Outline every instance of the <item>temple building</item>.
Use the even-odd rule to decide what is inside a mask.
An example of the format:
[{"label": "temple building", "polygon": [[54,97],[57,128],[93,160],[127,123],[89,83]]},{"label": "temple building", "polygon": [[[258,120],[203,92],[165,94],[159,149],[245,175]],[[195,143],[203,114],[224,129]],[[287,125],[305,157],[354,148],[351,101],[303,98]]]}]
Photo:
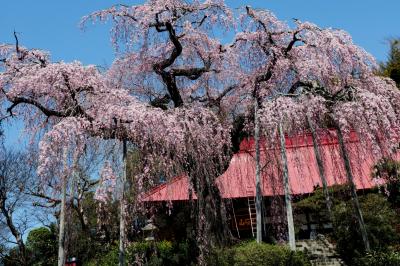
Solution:
[{"label": "temple building", "polygon": [[[255,151],[254,139],[249,138],[242,141],[239,152],[234,154],[225,173],[216,178],[216,183],[226,204],[230,226],[233,236],[243,239],[255,237]],[[264,239],[271,238],[277,240],[286,239],[286,218],[284,194],[279,147],[273,148],[266,148],[265,142],[261,141],[261,164],[262,168],[261,183],[263,202]],[[317,189],[323,187],[317,163],[311,134],[304,134],[299,136],[287,137],[285,145],[288,163],[289,183],[292,200],[296,202],[309,196]],[[141,199],[148,205],[168,206],[173,205],[171,217],[164,216],[164,223],[170,227],[179,226],[181,231],[177,234],[183,234],[181,228],[191,222],[183,217],[187,215],[187,207],[189,200],[189,185],[187,176],[179,176],[167,182],[159,185],[145,194]],[[346,142],[346,148],[350,156],[354,182],[359,193],[365,193],[384,183],[382,180],[372,178],[372,171],[379,158],[375,158],[369,144],[360,142],[355,132],[351,132]],[[336,185],[344,185],[348,182],[344,168],[344,164],[336,135],[332,130],[331,132],[320,134],[318,141],[319,150],[323,160],[326,179],[329,189]],[[318,233],[323,233],[332,229],[332,223],[328,220],[319,220],[323,215],[308,213],[295,213],[295,219],[298,225],[297,238],[309,238]],[[169,219],[182,219],[178,225]],[[171,233],[170,237],[177,237],[176,233]],[[192,197],[196,201],[196,194]]]}]

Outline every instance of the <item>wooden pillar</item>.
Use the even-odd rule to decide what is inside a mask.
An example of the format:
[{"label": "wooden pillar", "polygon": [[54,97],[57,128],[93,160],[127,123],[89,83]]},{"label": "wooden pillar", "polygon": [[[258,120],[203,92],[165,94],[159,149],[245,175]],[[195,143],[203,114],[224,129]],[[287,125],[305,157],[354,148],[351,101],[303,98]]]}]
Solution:
[{"label": "wooden pillar", "polygon": [[278,132],[279,130],[280,144],[281,157],[282,165],[283,179],[285,198],[288,228],[289,246],[291,250],[295,250],[296,249],[295,242],[295,234],[293,218],[292,204],[291,200],[289,180],[288,171],[288,164],[286,151],[285,144],[285,137],[282,126],[282,123],[279,123],[279,127]]}]

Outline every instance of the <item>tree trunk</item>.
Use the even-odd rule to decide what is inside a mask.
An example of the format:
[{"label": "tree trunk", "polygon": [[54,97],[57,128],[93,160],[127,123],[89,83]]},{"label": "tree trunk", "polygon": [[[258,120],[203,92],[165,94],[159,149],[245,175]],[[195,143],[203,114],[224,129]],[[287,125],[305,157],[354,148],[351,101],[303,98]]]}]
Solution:
[{"label": "tree trunk", "polygon": [[285,197],[286,209],[287,216],[288,230],[289,246],[291,250],[295,250],[296,246],[295,245],[295,235],[293,218],[292,205],[290,191],[288,171],[288,164],[286,151],[285,144],[285,138],[284,133],[282,127],[282,123],[279,123],[279,127],[280,145],[283,175],[283,180]]},{"label": "tree trunk", "polygon": [[319,173],[321,180],[323,188],[323,192],[325,197],[326,204],[330,220],[331,218],[332,220],[332,214],[331,210],[332,204],[329,193],[326,178],[325,170],[322,158],[320,151],[318,147],[317,136],[314,126],[309,116],[307,116],[308,123],[310,130],[312,134],[312,138],[314,151],[315,156],[318,167]]},{"label": "tree trunk", "polygon": [[339,126],[336,126],[338,139],[341,152],[344,163],[347,179],[349,183],[351,191],[352,200],[355,213],[359,224],[362,237],[365,249],[368,253],[370,250],[370,246],[366,229],[361,209],[357,194],[356,187],[354,183],[353,174],[352,175],[350,160],[346,148],[344,141],[342,132]]},{"label": "tree trunk", "polygon": [[214,182],[214,178],[210,179],[205,175],[199,175],[192,179],[197,197],[197,208],[198,212],[197,219],[197,242],[199,250],[199,256],[198,261],[200,265],[206,265],[206,259],[209,254],[210,248],[215,247],[220,247],[226,245],[231,242],[232,236],[226,218],[226,212],[224,204],[220,195],[220,191]]},{"label": "tree trunk", "polygon": [[262,243],[262,200],[261,181],[261,177],[260,154],[260,128],[258,114],[258,102],[255,96],[254,111],[255,131],[254,135],[255,141],[255,152],[256,174],[255,180],[256,188],[256,233],[257,231],[256,239],[257,243]]},{"label": "tree trunk", "polygon": [[59,234],[58,253],[58,266],[63,266],[65,263],[65,223],[66,201],[66,189],[68,176],[67,173],[68,166],[67,157],[67,149],[65,149],[64,152],[64,177],[62,177],[61,199],[60,210]]},{"label": "tree trunk", "polygon": [[121,188],[120,209],[120,227],[119,248],[119,266],[125,266],[125,248],[124,244],[126,239],[126,235],[125,230],[126,232],[125,217],[125,193],[126,187],[125,189],[126,184],[127,164],[127,143],[125,139],[123,141],[123,171],[121,180],[121,184],[122,190]]},{"label": "tree trunk", "polygon": [[21,235],[17,228],[16,228],[14,223],[13,220],[12,213],[6,209],[4,200],[0,200],[0,205],[1,211],[3,215],[6,219],[6,223],[10,230],[12,235],[15,237],[20,255],[20,263],[25,266],[25,265],[29,265],[27,263],[27,259],[26,248]]}]

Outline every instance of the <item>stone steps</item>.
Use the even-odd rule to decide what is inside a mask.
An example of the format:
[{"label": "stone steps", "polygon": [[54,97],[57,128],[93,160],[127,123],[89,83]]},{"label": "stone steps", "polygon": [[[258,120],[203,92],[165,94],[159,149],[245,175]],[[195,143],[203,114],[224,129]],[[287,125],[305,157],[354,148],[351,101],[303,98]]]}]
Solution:
[{"label": "stone steps", "polygon": [[310,259],[312,266],[334,266],[345,265],[341,259],[340,259],[335,250],[335,246],[331,243],[322,235],[318,235],[316,240],[301,240],[296,242],[296,249],[304,252]]},{"label": "stone steps", "polygon": [[320,258],[312,260],[311,259],[311,264],[314,266],[340,266],[344,265],[340,259],[334,258]]}]

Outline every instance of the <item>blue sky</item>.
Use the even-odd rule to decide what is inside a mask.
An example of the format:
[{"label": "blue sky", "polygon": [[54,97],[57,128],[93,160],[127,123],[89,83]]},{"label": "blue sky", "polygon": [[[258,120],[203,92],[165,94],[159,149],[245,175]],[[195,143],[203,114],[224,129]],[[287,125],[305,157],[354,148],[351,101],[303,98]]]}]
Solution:
[{"label": "blue sky", "polygon": [[[62,60],[69,61],[77,59],[86,63],[101,64],[112,62],[113,52],[109,42],[108,27],[98,24],[90,27],[84,32],[79,29],[78,24],[81,17],[93,11],[111,6],[118,3],[133,4],[138,4],[144,1],[111,0],[107,1],[103,0],[62,1],[44,0],[37,1],[27,0],[3,0],[1,4],[2,14],[0,18],[0,42],[13,42],[12,33],[14,29],[19,33],[22,44],[28,47],[40,48],[51,52],[55,60]],[[310,0],[302,1],[286,0],[255,0],[241,1],[227,0],[227,5],[234,7],[248,5],[270,9],[281,19],[289,21],[293,18],[310,21],[324,27],[331,27],[344,29],[352,35],[356,43],[363,47],[380,60],[384,60],[386,55],[387,47],[385,43],[385,38],[400,36],[400,22],[397,16],[400,9],[400,1],[394,0],[377,1],[373,0],[336,0],[332,1]]]},{"label": "blue sky", "polygon": [[[35,1],[29,0],[2,0],[0,7],[2,11],[0,18],[0,43],[14,42],[12,33],[15,29],[19,34],[21,44],[27,47],[41,49],[50,51],[54,60],[62,60],[66,61],[79,60],[86,64],[108,65],[112,62],[113,50],[110,44],[109,27],[99,24],[90,27],[85,31],[80,30],[78,26],[81,17],[89,13],[118,3],[131,4],[139,4],[144,1],[108,0],[79,0],[62,1],[46,0]],[[322,27],[340,28],[349,32],[357,44],[363,47],[381,61],[386,59],[387,47],[386,39],[392,37],[400,37],[400,21],[397,16],[400,9],[400,0],[394,0],[377,1],[373,0],[333,0],[329,1],[313,0],[296,1],[292,0],[255,0],[241,1],[227,0],[228,6],[237,7],[243,5],[271,9],[280,19],[288,21],[294,18],[315,23]],[[7,130],[7,143],[15,143],[20,127],[13,126]]]}]

